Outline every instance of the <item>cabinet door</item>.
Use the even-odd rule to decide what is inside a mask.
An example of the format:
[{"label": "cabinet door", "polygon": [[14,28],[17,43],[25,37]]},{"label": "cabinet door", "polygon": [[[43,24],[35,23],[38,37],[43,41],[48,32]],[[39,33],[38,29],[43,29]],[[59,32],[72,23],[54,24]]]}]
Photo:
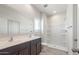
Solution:
[{"label": "cabinet door", "polygon": [[8,55],[18,55],[19,54],[17,50],[16,52],[12,52]]},{"label": "cabinet door", "polygon": [[32,40],[34,41],[31,41],[31,55],[36,55],[36,40]]},{"label": "cabinet door", "polygon": [[41,51],[41,38],[37,39],[37,53],[38,55]]},{"label": "cabinet door", "polygon": [[30,55],[30,53],[28,52],[30,52],[28,48],[26,48],[24,49],[20,51],[19,50],[19,55]]},{"label": "cabinet door", "polygon": [[38,55],[41,51],[41,43],[39,43],[41,42],[37,43],[37,53]]},{"label": "cabinet door", "polygon": [[36,55],[36,45],[32,45],[31,48],[31,55]]},{"label": "cabinet door", "polygon": [[23,49],[19,51],[19,55],[30,55],[30,42],[26,42],[28,43],[25,43],[25,48],[23,48]]}]

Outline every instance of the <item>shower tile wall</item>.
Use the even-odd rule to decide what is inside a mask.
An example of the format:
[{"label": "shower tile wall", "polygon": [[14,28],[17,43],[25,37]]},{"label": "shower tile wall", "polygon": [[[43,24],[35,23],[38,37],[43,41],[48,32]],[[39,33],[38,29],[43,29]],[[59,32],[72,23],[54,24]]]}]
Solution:
[{"label": "shower tile wall", "polygon": [[59,46],[63,47],[67,47],[67,42],[65,36],[65,26],[64,22],[65,24],[65,19],[66,13],[62,13],[48,17],[46,18],[48,19],[43,19],[46,21],[44,25],[45,26],[44,29],[45,31],[43,32],[47,33],[43,36],[43,42],[47,43],[48,44]]}]

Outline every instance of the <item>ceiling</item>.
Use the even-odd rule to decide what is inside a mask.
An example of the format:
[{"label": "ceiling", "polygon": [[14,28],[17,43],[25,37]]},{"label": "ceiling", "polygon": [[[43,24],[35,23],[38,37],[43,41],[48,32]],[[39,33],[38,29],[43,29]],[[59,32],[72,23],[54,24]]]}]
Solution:
[{"label": "ceiling", "polygon": [[[67,4],[48,4],[47,6],[46,4],[33,4],[34,7],[40,11],[40,12],[43,12],[46,13],[47,15],[53,15],[58,13],[61,13],[61,12],[66,12]],[[46,5],[46,6],[45,5]],[[45,7],[44,7],[45,6]]]},{"label": "ceiling", "polygon": [[[50,16],[50,15],[58,14],[58,13],[66,12],[66,9],[67,9],[67,4],[32,4],[32,6],[29,5],[25,5],[25,4],[11,4],[6,6],[8,6],[17,10],[17,11],[19,11],[25,14],[25,15],[27,12],[30,12],[32,14],[34,13],[32,12],[32,6],[37,9],[39,11],[45,13],[46,15]],[[44,7],[45,6],[45,7]],[[30,11],[31,11],[31,12]]]}]

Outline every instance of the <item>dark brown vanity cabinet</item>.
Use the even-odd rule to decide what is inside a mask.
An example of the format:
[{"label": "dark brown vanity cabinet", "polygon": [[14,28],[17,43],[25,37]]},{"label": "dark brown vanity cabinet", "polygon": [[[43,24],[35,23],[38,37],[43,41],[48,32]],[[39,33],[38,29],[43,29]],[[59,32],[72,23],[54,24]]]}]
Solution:
[{"label": "dark brown vanity cabinet", "polygon": [[31,41],[30,41],[20,44],[13,46],[0,50],[0,55],[36,55],[40,53],[41,51],[41,38],[37,38],[39,39],[35,39]]}]

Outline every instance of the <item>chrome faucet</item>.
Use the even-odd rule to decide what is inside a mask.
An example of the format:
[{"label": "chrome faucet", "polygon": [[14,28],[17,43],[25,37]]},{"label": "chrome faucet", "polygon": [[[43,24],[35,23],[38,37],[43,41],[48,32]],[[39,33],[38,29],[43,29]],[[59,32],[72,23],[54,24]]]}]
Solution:
[{"label": "chrome faucet", "polygon": [[11,40],[10,38],[9,42],[13,41],[13,37],[11,35]]},{"label": "chrome faucet", "polygon": [[33,36],[32,35],[32,31],[30,31],[30,33],[29,37]]}]

